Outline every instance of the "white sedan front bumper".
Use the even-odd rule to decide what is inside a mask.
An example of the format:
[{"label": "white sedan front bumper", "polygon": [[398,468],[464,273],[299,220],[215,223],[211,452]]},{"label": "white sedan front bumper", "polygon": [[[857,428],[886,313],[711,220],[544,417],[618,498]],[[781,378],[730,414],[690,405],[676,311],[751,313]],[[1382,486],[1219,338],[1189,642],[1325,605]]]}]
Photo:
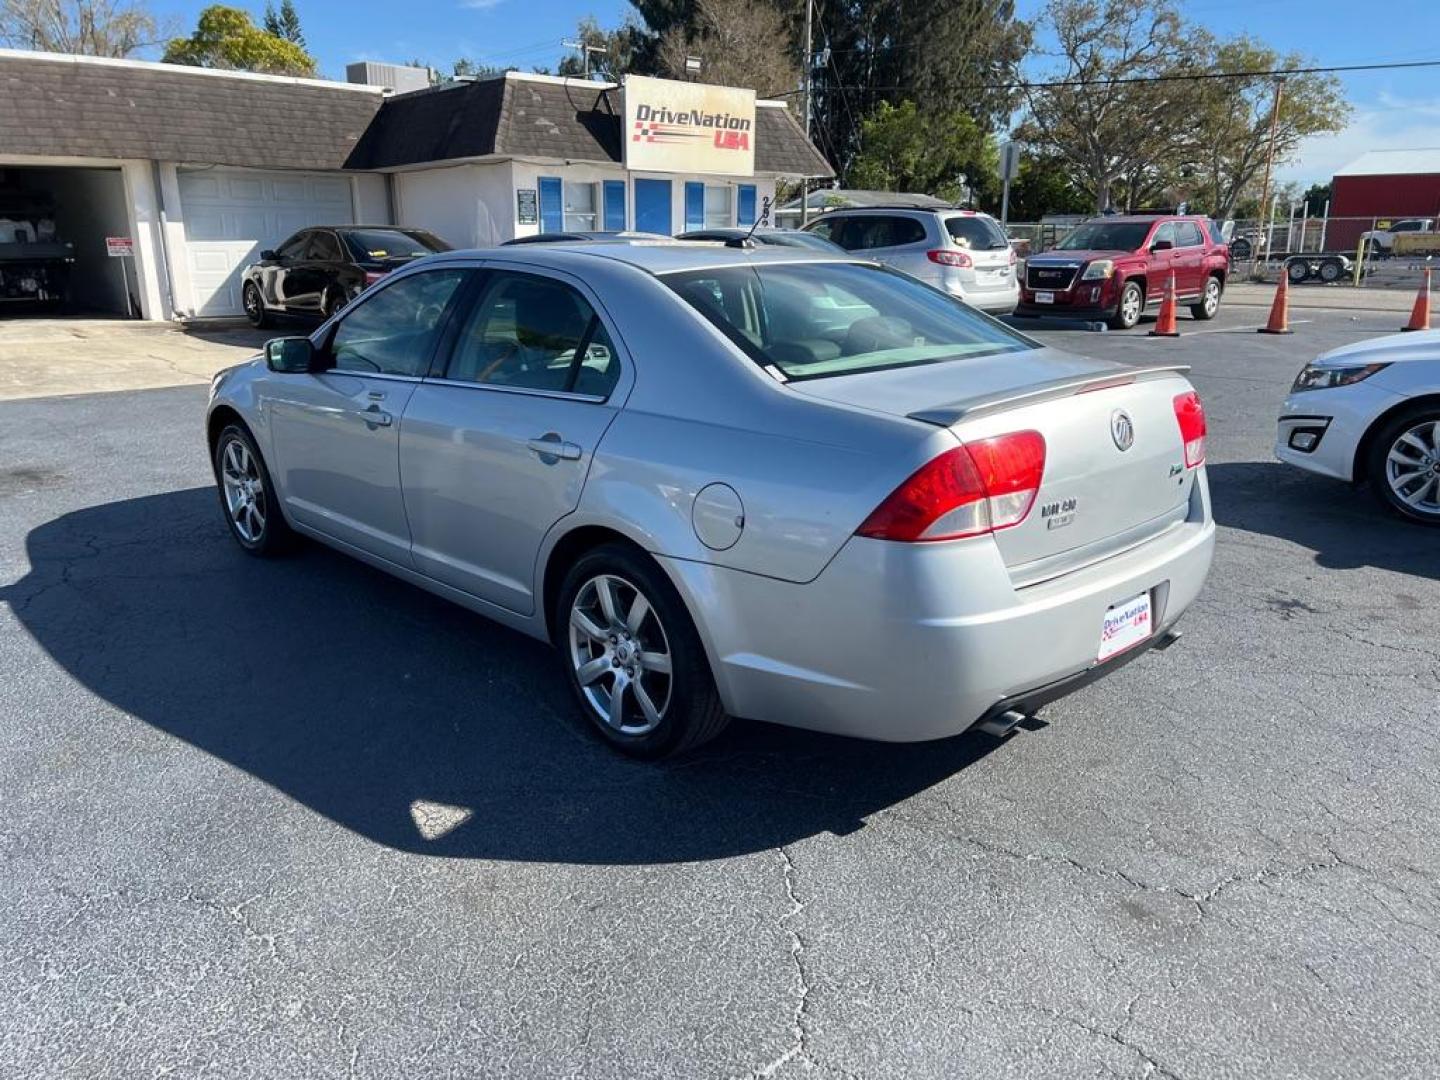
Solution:
[{"label": "white sedan front bumper", "polygon": [[[1366,380],[1334,389],[1303,391],[1291,394],[1282,406],[1274,452],[1279,460],[1318,474],[1349,482],[1359,479],[1364,465],[1356,461],[1357,449],[1366,432],[1380,415],[1402,400],[1402,396]],[[1299,448],[1309,441],[1308,435],[1317,436],[1308,450]]]}]

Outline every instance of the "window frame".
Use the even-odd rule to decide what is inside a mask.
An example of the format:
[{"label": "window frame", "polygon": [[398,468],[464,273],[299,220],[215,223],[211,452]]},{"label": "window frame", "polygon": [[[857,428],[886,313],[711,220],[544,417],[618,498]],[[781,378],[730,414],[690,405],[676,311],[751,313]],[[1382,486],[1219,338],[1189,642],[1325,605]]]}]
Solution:
[{"label": "window frame", "polygon": [[[593,292],[582,282],[566,274],[532,264],[506,262],[474,264],[467,267],[473,272],[470,280],[457,292],[458,300],[452,303],[426,382],[478,391],[539,397],[603,405],[615,401],[617,407],[629,393],[633,366],[613,320]],[[574,290],[589,306],[609,340],[614,361],[619,364],[616,377],[607,394],[602,396],[570,391],[561,391],[450,378],[448,374],[455,358],[459,335],[497,274],[525,275],[547,279]],[[586,337],[594,337],[591,329]]]},{"label": "window frame", "polygon": [[[432,376],[436,369],[437,359],[450,338],[459,304],[474,287],[479,274],[475,265],[466,263],[445,263],[389,275],[378,284],[365,292],[312,335],[311,340],[316,352],[331,365],[311,372],[316,375],[335,374],[412,383],[417,383]],[[333,346],[336,335],[343,323],[391,289],[417,275],[459,270],[462,278],[448,300],[439,321],[437,334],[428,359],[418,375],[340,369],[334,366]]]}]

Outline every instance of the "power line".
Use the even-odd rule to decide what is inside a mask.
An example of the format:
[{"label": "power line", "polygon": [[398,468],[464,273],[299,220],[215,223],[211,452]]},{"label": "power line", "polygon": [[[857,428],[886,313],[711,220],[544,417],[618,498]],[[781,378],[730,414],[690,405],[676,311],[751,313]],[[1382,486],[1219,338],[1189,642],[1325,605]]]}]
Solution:
[{"label": "power line", "polygon": [[[1056,88],[1082,88],[1155,83],[1207,81],[1211,80],[1276,78],[1302,75],[1440,67],[1440,60],[1386,63],[1283,68],[1258,70],[1183,73],[1101,79],[1069,79],[1038,81],[1020,81],[959,85],[949,89],[978,91],[1029,90]],[[833,90],[882,91],[886,92],[913,90],[912,86],[900,85],[874,86],[844,85],[827,88]],[[794,95],[795,90],[773,92],[764,97],[780,97]]]}]

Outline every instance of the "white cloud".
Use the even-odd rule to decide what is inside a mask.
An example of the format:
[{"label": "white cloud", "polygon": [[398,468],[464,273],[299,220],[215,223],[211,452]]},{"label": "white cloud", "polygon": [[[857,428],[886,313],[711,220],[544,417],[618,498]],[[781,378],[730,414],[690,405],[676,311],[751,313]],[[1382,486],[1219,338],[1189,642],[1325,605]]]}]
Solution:
[{"label": "white cloud", "polygon": [[1304,184],[1328,182],[1336,170],[1371,150],[1408,149],[1440,146],[1440,98],[1420,99],[1404,99],[1382,92],[1372,103],[1357,103],[1348,126],[1338,133],[1303,140],[1294,161],[1277,170],[1277,177],[1280,182],[1296,181]]},{"label": "white cloud", "polygon": [[459,6],[466,9],[472,10],[483,11],[493,9],[505,1],[503,0],[461,0]]}]

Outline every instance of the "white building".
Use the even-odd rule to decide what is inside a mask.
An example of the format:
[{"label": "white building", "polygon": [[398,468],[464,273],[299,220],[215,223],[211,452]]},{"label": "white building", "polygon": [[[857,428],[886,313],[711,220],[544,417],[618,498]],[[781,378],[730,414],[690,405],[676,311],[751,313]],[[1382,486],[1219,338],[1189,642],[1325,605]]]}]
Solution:
[{"label": "white building", "polygon": [[400,224],[428,229],[458,247],[484,246],[539,231],[635,229],[670,234],[705,225],[749,225],[766,204],[779,178],[830,177],[832,171],[783,104],[753,100],[746,92],[646,79],[620,86],[518,73],[397,95],[378,87],[129,61],[0,50],[0,189],[42,194],[53,200],[57,235],[75,246],[71,296],[78,309],[125,313],[120,260],[106,257],[106,237],[130,237],[135,247],[129,282],[134,303],[146,319],[240,314],[239,277],[245,265],[301,227],[323,224]]}]

